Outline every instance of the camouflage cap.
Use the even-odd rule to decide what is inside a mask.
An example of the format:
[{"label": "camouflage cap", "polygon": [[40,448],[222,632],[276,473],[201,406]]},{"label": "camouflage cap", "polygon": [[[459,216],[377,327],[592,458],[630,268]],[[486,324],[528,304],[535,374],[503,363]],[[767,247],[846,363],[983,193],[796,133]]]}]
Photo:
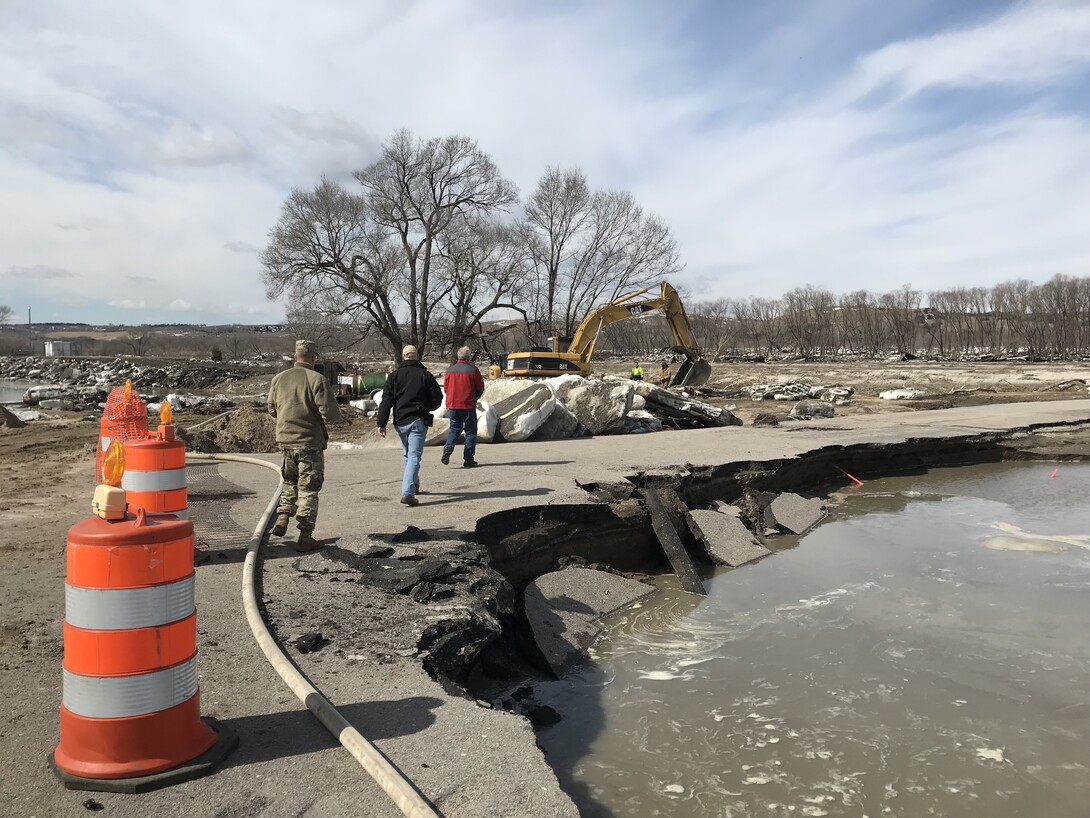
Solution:
[{"label": "camouflage cap", "polygon": [[317,354],[317,348],[315,342],[308,340],[297,340],[295,344],[295,354]]}]

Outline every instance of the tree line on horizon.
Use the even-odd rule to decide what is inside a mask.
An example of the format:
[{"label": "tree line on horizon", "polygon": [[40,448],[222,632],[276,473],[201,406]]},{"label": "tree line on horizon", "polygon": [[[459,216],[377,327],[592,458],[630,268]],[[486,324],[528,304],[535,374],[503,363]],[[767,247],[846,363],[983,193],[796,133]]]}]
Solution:
[{"label": "tree line on horizon", "polygon": [[[686,300],[686,309],[695,334],[707,358],[788,353],[808,358],[845,354],[875,358],[893,353],[931,354],[951,358],[988,354],[1025,355],[1036,358],[1066,359],[1090,356],[1090,277],[1056,276],[1041,284],[1021,279],[986,287],[943,289],[925,293],[907,285],[881,294],[862,290],[840,295],[811,285],[793,289],[780,298],[751,297]],[[391,353],[386,339],[372,335],[361,336],[341,317],[299,307],[276,333],[243,326],[212,328],[180,338],[159,337],[147,327],[133,327],[119,337],[106,341],[80,337],[81,354],[181,354],[202,356],[215,349],[225,360],[286,353],[294,337],[314,338],[324,350],[375,357]],[[650,357],[667,349],[672,335],[664,318],[657,312],[607,327],[597,347],[602,354]],[[523,348],[534,340],[508,322],[485,322],[472,345],[486,354]],[[0,354],[25,353],[25,329],[9,325],[0,332]],[[452,338],[450,327],[438,326],[435,337]]]},{"label": "tree line on horizon", "polygon": [[[840,354],[874,357],[895,353],[928,354],[949,358],[989,354],[1026,355],[1037,358],[1066,358],[1090,356],[1090,278],[1057,274],[1041,285],[1024,279],[1003,282],[990,287],[956,287],[925,292],[907,285],[882,294],[861,290],[839,295],[825,288],[809,285],[793,289],[779,298],[724,298],[695,302],[688,311],[697,336],[709,357],[737,354],[767,354],[790,353],[807,359]],[[624,322],[612,328],[611,343],[621,352],[652,348],[669,337],[664,323],[653,329],[654,337],[632,338],[641,328],[628,326],[639,322]]]}]

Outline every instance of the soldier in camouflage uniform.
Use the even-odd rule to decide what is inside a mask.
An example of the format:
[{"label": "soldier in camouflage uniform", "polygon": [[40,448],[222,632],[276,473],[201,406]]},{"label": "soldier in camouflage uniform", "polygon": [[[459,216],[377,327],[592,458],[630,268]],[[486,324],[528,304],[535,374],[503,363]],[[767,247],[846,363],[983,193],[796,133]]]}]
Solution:
[{"label": "soldier in camouflage uniform", "polygon": [[269,413],[276,419],[276,439],[283,456],[281,471],[284,486],[279,503],[277,520],[270,532],[276,536],[285,536],[290,517],[296,517],[299,534],[296,547],[300,551],[313,551],[321,548],[321,543],[313,537],[317,517],[319,492],[324,482],[324,454],[328,441],[327,422],[340,417],[340,411],[333,392],[324,376],[314,370],[318,357],[313,341],[297,340],[294,368],[278,373],[271,382],[268,398]]}]

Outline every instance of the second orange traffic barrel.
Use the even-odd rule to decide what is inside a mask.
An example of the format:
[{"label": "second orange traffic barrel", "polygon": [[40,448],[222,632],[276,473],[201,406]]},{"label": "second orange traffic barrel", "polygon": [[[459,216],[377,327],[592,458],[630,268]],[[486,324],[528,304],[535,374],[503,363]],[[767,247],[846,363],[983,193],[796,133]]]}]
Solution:
[{"label": "second orange traffic barrel", "polygon": [[183,519],[188,518],[188,495],[187,491],[185,446],[181,440],[153,439],[125,441],[125,469],[120,486],[126,490],[129,509],[143,508],[150,515],[171,514]]}]

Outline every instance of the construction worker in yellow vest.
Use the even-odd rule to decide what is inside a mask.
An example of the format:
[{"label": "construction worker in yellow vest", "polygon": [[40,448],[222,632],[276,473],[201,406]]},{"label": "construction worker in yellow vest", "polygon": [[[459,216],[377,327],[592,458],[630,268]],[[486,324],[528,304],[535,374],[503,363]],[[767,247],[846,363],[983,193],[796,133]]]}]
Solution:
[{"label": "construction worker in yellow vest", "polygon": [[644,373],[643,369],[640,365],[639,360],[635,361],[631,371],[631,379],[639,381],[642,381]]}]

